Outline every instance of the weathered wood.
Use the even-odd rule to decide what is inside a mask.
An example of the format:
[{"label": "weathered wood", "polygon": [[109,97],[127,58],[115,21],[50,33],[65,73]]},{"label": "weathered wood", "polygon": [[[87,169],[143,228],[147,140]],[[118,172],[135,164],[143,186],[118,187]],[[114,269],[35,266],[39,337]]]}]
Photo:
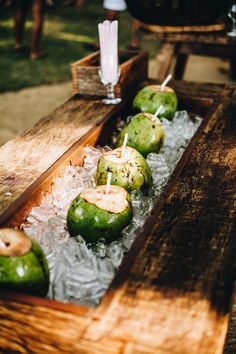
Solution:
[{"label": "weathered wood", "polygon": [[231,59],[230,62],[230,74],[232,79],[235,80],[236,80],[236,56],[235,54],[235,58]]},{"label": "weathered wood", "polygon": [[171,69],[176,57],[176,45],[171,43],[165,43],[167,42],[163,43],[162,42],[160,49],[157,54],[156,57],[157,77],[156,75],[157,80],[161,82],[164,81],[168,74],[170,73]]},{"label": "weathered wood", "polygon": [[[204,121],[179,163],[164,192],[143,229],[123,263],[111,287],[98,309],[87,309],[73,305],[68,305],[42,299],[11,294],[0,294],[0,351],[7,353],[40,353],[44,352],[57,353],[96,353],[167,354],[222,353],[228,318],[236,265],[235,258],[236,245],[234,241],[235,227],[235,213],[236,139],[235,130],[236,98],[236,88],[227,86],[218,86],[175,82],[175,86],[183,104],[188,102],[194,108],[194,112],[205,115]],[[99,118],[93,123],[103,125],[113,113],[118,113],[122,107],[116,107],[112,113],[111,107],[104,107],[96,101],[92,102],[80,98],[71,100],[55,113],[58,121],[53,116],[44,119],[32,130],[38,143],[39,135],[43,139],[42,129],[48,121],[56,143],[63,134],[61,128],[65,131],[67,125],[80,126],[62,117],[75,110],[75,120],[83,119],[83,103],[93,108]],[[38,163],[33,136],[28,133],[15,140],[17,147],[20,139],[26,149],[25,136],[28,136],[28,152],[33,147],[32,153],[36,154],[27,170],[32,169],[32,182],[36,181],[40,169],[43,169],[43,159]],[[1,161],[15,160],[15,144],[11,144],[7,150],[3,149],[4,158],[0,156]],[[19,186],[12,184],[4,190],[11,190],[16,199],[20,189],[25,191],[30,182],[25,185],[22,177]],[[23,174],[31,157],[24,155],[18,168]],[[70,147],[68,142],[63,141],[63,149]],[[78,146],[70,152],[75,157]],[[54,146],[51,132],[51,141],[49,146]],[[74,144],[75,134],[69,143]],[[12,164],[10,172],[15,173]],[[59,169],[60,161],[55,167]],[[41,146],[46,150],[44,142]],[[14,158],[10,159],[12,151]],[[55,161],[55,154],[51,160]]]},{"label": "weathered wood", "polygon": [[0,301],[0,305],[1,309],[0,316],[1,331],[0,336],[0,351],[4,353],[35,353],[39,354],[46,353],[85,353],[98,354],[103,353],[116,354],[120,353],[125,344],[117,340],[102,340],[99,342],[94,342],[89,340],[83,339],[85,333],[93,320],[89,317],[77,316],[68,312],[58,311],[54,309],[47,308],[40,306],[33,306],[16,302],[8,302],[7,306]]},{"label": "weathered wood", "polygon": [[179,26],[153,25],[140,22],[140,27],[143,29],[157,34],[165,32],[166,33],[175,33],[196,32],[208,32],[221,31],[225,29],[225,24],[223,23],[219,23],[208,25],[187,25]]},{"label": "weathered wood", "polygon": [[196,43],[214,44],[229,45],[235,45],[235,40],[231,37],[227,36],[227,34],[223,32],[217,33],[219,32],[211,33],[191,33],[193,32],[187,33],[182,33],[181,31],[178,33],[168,33],[164,31],[160,32],[162,33],[150,33],[148,34],[150,37],[157,38],[162,41],[175,42]]},{"label": "weathered wood", "polygon": [[[187,31],[190,33],[185,33],[185,31],[180,29],[178,33],[172,33],[163,28],[155,32],[155,26],[147,28],[149,32],[147,36],[161,41],[161,48],[157,55],[157,60],[158,70],[157,79],[161,80],[165,75],[161,73],[167,73],[167,67],[170,72],[173,68],[175,80],[179,80],[183,78],[184,71],[186,62],[189,54],[204,55],[212,57],[217,57],[231,61],[231,73],[232,77],[235,77],[234,63],[236,62],[236,41],[231,37],[227,36],[227,34],[223,32],[207,33],[207,30],[202,33],[194,33],[194,31]],[[165,48],[172,48],[172,52],[170,55],[170,50]],[[158,60],[160,56],[161,60]]]},{"label": "weathered wood", "polygon": [[[70,148],[57,160],[39,177],[31,184],[27,188],[21,195],[20,197],[15,199],[9,207],[0,214],[0,223],[4,223],[5,226],[14,227],[21,227],[22,222],[26,219],[33,206],[40,204],[42,199],[46,193],[51,191],[51,185],[54,179],[58,177],[63,166],[74,165],[82,165],[84,156],[83,153],[83,147],[87,145],[95,145],[98,139],[99,134],[101,131],[103,126],[102,122],[97,128],[96,126],[92,129]],[[12,198],[14,198],[12,191],[11,193]]]},{"label": "weathered wood", "polygon": [[184,54],[189,55],[187,54],[198,55],[203,55],[213,57],[219,57],[223,59],[235,59],[236,61],[236,45],[225,44],[225,51],[222,44],[212,44],[208,45],[205,43],[184,43],[184,42],[179,45],[179,49],[178,53],[180,54]]},{"label": "weathered wood", "polygon": [[181,53],[183,52],[179,53],[176,59],[176,61],[174,69],[174,76],[176,80],[181,80],[183,77],[187,63],[188,59],[188,55],[185,53]]},{"label": "weathered wood", "polygon": [[[6,219],[6,209],[12,204],[11,214],[18,207],[17,200],[46,171],[73,145],[81,139],[86,144],[85,134],[89,132],[100,123],[104,124],[108,118],[118,110],[118,106],[109,106],[105,105],[99,100],[90,100],[75,96],[47,117],[43,118],[33,127],[9,142],[0,148],[0,224]],[[125,100],[119,107],[119,111],[125,103]]]},{"label": "weathered wood", "polygon": [[[152,337],[153,352],[159,348],[168,348],[170,353],[220,353],[223,349],[223,338],[225,334],[227,318],[235,275],[236,265],[235,257],[236,245],[234,241],[235,233],[235,211],[234,207],[236,200],[235,186],[236,182],[236,138],[235,133],[236,91],[232,99],[233,104],[227,106],[222,102],[206,126],[203,134],[159,214],[145,244],[137,257],[130,273],[125,265],[118,275],[124,277],[128,274],[127,279],[123,287],[123,292],[115,304],[111,304],[112,309],[104,325],[102,316],[101,321],[110,335],[119,338],[125,334],[136,342],[142,344],[146,341],[148,346]],[[134,329],[130,314],[133,309],[137,310],[136,316],[147,320],[137,323],[138,331]],[[99,324],[94,326],[94,335],[99,332]],[[195,320],[201,325],[195,333]],[[112,284],[115,290],[120,281],[117,275],[117,283]],[[199,336],[197,341],[199,346],[193,345],[196,340],[195,335]],[[146,308],[153,308],[148,314]],[[170,327],[174,331],[174,335],[169,331]],[[154,341],[155,334],[159,333]]]},{"label": "weathered wood", "polygon": [[236,348],[236,292],[234,289],[234,294],[232,310],[230,315],[230,319],[227,333],[225,345],[224,350],[224,354],[235,354]]},{"label": "weathered wood", "polygon": [[[71,66],[73,93],[76,94],[88,95],[105,96],[107,94],[105,86],[101,82],[98,71],[99,71],[99,67],[100,55],[98,51],[82,59],[75,62],[70,65]],[[124,97],[130,90],[134,90],[140,83],[147,79],[148,73],[148,55],[145,51],[140,53],[132,51],[121,51],[119,54],[120,71],[121,71],[119,80],[115,87],[115,93],[117,96]]]}]

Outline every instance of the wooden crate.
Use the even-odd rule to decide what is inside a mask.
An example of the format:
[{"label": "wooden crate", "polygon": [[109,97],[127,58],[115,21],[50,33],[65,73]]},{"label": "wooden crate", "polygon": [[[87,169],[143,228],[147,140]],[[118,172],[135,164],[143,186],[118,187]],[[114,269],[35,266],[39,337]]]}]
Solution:
[{"label": "wooden crate", "polygon": [[[75,94],[98,96],[106,96],[106,88],[101,82],[98,72],[99,68],[100,54],[99,52],[95,52],[76,62],[70,65],[71,69],[73,92]],[[148,75],[148,56],[147,52],[119,51],[119,60],[121,73],[120,78],[115,88],[115,92],[118,97],[123,97],[131,91],[136,89],[138,85],[147,79]]]},{"label": "wooden crate", "polygon": [[[174,86],[180,101],[180,107],[203,116],[204,120],[182,156],[163,193],[123,262],[110,288],[97,308],[91,308],[34,297],[0,291],[0,353],[79,353],[98,354],[103,353],[148,354],[209,354],[222,352],[229,316],[230,305],[235,275],[235,254],[236,250],[235,235],[235,177],[236,173],[235,158],[236,135],[235,131],[236,87],[175,82]],[[43,194],[50,189],[51,181],[57,176],[64,165],[81,162],[83,158],[83,146],[87,144],[105,143],[116,119],[130,110],[130,96],[117,106],[105,106],[99,100],[74,97],[17,138],[0,148],[0,225],[19,226],[33,206],[40,202]]]}]

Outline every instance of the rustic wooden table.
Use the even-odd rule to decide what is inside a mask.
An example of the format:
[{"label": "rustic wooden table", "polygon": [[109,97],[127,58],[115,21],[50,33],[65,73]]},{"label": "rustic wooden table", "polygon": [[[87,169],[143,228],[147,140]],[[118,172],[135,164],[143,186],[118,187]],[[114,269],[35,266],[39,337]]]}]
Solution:
[{"label": "rustic wooden table", "polygon": [[179,27],[179,31],[176,33],[169,32],[167,27],[142,24],[141,26],[148,31],[148,35],[162,43],[156,57],[157,75],[157,79],[162,82],[167,76],[172,68],[174,72],[174,78],[180,81],[183,77],[189,55],[194,55],[216,57],[230,61],[231,71],[231,77],[236,80],[236,39],[227,35],[226,31],[222,31],[208,32],[207,28],[204,32],[193,32],[193,28],[189,27],[187,32],[182,30],[184,27]]},{"label": "rustic wooden table", "polygon": [[[101,304],[95,309],[17,294],[0,292],[0,353],[79,353],[174,354],[205,354],[222,353],[228,322],[236,268],[235,215],[236,138],[235,129],[236,105],[236,87],[175,82],[174,86],[181,101],[182,106],[204,116],[204,121],[183,155],[164,192],[123,263]],[[20,136],[0,148],[0,224],[19,225],[29,208],[40,199],[41,194],[62,165],[79,159],[77,149],[88,142],[95,143],[99,132],[127,106],[129,98],[118,106],[104,106],[100,100],[74,97]]]}]

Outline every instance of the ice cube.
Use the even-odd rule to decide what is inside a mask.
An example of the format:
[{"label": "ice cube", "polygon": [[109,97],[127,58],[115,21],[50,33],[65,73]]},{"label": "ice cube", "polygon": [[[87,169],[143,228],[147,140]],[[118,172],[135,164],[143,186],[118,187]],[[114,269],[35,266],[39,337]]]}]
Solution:
[{"label": "ice cube", "polygon": [[124,253],[122,248],[120,244],[116,242],[112,242],[107,249],[106,255],[107,253],[107,255],[110,259],[114,265],[115,268],[118,268],[122,262],[123,254]]},{"label": "ice cube", "polygon": [[116,269],[120,266],[124,254],[129,250],[151,212],[171,174],[179,160],[192,136],[203,119],[198,117],[191,119],[186,111],[178,111],[172,121],[163,119],[162,123],[165,130],[165,138],[164,145],[158,154],[152,153],[148,155],[147,160],[152,172],[153,180],[153,185],[146,194],[138,190],[131,191],[131,200],[134,214],[132,222],[122,231],[122,237],[110,244],[105,244],[105,240],[101,240],[95,245],[87,245],[84,239],[79,235],[75,237],[70,237],[66,227],[67,210],[72,200],[83,190],[95,185],[95,176],[97,163],[103,152],[109,150],[109,147],[97,148],[88,146],[84,148],[85,157],[83,166],[66,166],[61,172],[59,177],[55,179],[52,185],[52,192],[45,195],[40,206],[33,208],[27,219],[26,223],[22,226],[27,233],[38,241],[44,250],[49,264],[51,282],[48,294],[48,298],[54,298],[66,302],[80,303],[90,306],[97,306],[115,275]]}]

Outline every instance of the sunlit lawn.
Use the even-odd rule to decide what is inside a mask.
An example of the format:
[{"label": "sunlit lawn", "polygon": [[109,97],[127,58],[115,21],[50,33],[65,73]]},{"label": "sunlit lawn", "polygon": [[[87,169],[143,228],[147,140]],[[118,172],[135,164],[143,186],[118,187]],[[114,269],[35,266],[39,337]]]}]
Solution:
[{"label": "sunlit lawn", "polygon": [[[70,76],[69,64],[89,53],[85,48],[85,43],[92,43],[97,41],[97,24],[104,19],[104,12],[100,1],[92,0],[88,0],[78,13],[77,7],[68,7],[60,6],[52,8],[47,8],[46,20],[42,44],[42,49],[50,55],[46,58],[38,61],[31,61],[28,53],[21,57],[16,57],[13,52],[13,20],[14,8],[0,9],[0,91],[14,90],[26,87],[33,86],[45,83],[54,83],[69,80]],[[120,48],[124,48],[128,45],[130,38],[130,25],[131,21],[129,13],[125,12],[120,15],[119,34],[119,42]],[[29,14],[26,25],[25,40],[25,45],[29,47],[32,24]]]}]

